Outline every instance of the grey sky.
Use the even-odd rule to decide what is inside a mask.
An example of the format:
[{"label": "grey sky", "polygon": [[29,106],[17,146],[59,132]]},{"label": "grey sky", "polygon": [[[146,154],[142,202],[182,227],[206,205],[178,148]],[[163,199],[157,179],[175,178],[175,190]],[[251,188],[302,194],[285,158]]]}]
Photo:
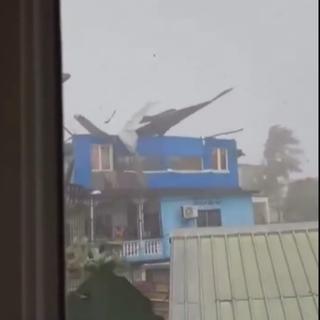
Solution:
[{"label": "grey sky", "polygon": [[[292,128],[301,141],[305,154],[304,175],[317,175],[318,149],[318,65],[317,61],[318,49],[317,37],[318,5],[317,0],[270,0],[266,1],[246,0],[98,0],[62,0],[62,23],[64,70],[73,76],[64,85],[65,124],[76,133],[84,132],[73,119],[74,113],[81,113],[110,133],[118,132],[132,113],[149,101],[159,101],[159,109],[175,107],[179,108],[211,98],[222,90],[234,85],[234,91],[171,130],[168,134],[202,136],[243,127],[245,131],[234,136],[247,155],[241,162],[257,163],[261,161],[264,144],[270,124],[279,124]],[[108,126],[102,123],[117,108],[117,115]]]}]

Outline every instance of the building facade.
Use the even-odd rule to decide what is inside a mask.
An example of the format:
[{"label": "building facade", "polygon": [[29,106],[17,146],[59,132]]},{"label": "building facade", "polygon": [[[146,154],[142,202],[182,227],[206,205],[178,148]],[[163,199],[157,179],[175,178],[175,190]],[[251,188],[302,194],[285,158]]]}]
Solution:
[{"label": "building facade", "polygon": [[252,198],[252,201],[254,210],[255,224],[263,224],[278,223],[282,221],[278,211],[263,190],[264,190],[265,182],[267,178],[266,173],[267,169],[265,165],[251,164],[239,164],[238,168],[239,174],[239,184],[242,190],[255,190],[256,192]]},{"label": "building facade", "polygon": [[74,161],[73,183],[90,190],[99,190],[101,194],[95,206],[94,228],[96,241],[123,241],[123,257],[129,261],[136,262],[144,262],[168,260],[170,256],[170,235],[175,229],[187,227],[250,225],[254,224],[253,207],[250,193],[242,190],[239,186],[238,171],[238,152],[235,140],[207,138],[170,137],[172,136],[140,138],[138,142],[137,155],[133,156],[128,153],[115,136],[105,139],[88,135],[75,135],[73,139]]},{"label": "building facade", "polygon": [[81,225],[82,231],[89,239],[93,237],[95,244],[120,244],[120,256],[132,266],[130,278],[160,309],[159,313],[165,316],[168,311],[170,243],[171,234],[177,229],[227,226],[254,225],[254,212],[251,192],[242,190],[239,185],[238,168],[239,151],[234,140],[210,138],[196,138],[168,136],[139,138],[135,155],[130,154],[115,135],[102,138],[87,134],[73,136],[74,169],[71,183],[90,191],[93,197],[88,202],[86,219]]}]

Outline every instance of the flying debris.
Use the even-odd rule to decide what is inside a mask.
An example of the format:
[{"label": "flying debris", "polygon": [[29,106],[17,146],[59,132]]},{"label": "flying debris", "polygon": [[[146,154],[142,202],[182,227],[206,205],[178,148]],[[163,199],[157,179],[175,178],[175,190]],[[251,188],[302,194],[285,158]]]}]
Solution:
[{"label": "flying debris", "polygon": [[67,73],[63,73],[62,78],[62,82],[64,82],[68,80],[71,76],[71,75]]},{"label": "flying debris", "polygon": [[131,119],[126,123],[122,131],[120,132],[119,137],[122,142],[126,145],[130,152],[134,153],[135,151],[139,135],[138,132],[140,126],[143,119],[147,113],[150,108],[155,104],[154,102],[150,102],[143,107],[137,112],[133,115]]},{"label": "flying debris", "polygon": [[237,152],[237,156],[238,158],[242,157],[246,155],[243,151],[244,150],[238,149]]},{"label": "flying debris", "polygon": [[[179,110],[175,109],[170,109],[152,116],[148,116],[147,112],[154,103],[150,103],[146,105],[135,114],[126,124],[122,131],[119,133],[118,138],[120,139],[130,152],[135,152],[137,141],[139,137],[148,136],[163,136],[166,132],[186,118],[207,106],[233,90],[232,88],[223,91],[212,99],[199,104],[187,107]],[[112,138],[112,136],[100,129],[82,115],[75,115],[74,118],[90,133],[96,136]]]},{"label": "flying debris", "polygon": [[73,135],[73,134],[67,127],[63,126],[64,131],[68,134],[69,134],[69,136],[64,142],[66,143],[70,141],[72,139]]},{"label": "flying debris", "polygon": [[102,130],[96,126],[89,120],[85,117],[81,115],[75,115],[74,117],[79,123],[83,127],[90,133],[95,136],[103,138],[107,138],[114,141],[119,138],[120,140],[128,150],[129,152],[134,153],[135,151],[138,138],[137,132],[136,132],[143,118],[149,109],[152,105],[152,103],[149,103],[139,110],[126,124],[118,136],[110,135]]},{"label": "flying debris", "polygon": [[211,138],[214,138],[219,136],[223,136],[236,133],[241,132],[245,129],[241,128],[240,129],[229,131],[218,133],[211,136]]},{"label": "flying debris", "polygon": [[63,126],[63,129],[71,136],[73,136],[73,134],[67,127]]},{"label": "flying debris", "polygon": [[97,127],[92,122],[82,115],[77,114],[75,115],[74,116],[75,120],[77,120],[81,126],[85,128],[90,134],[100,137],[110,137],[110,135],[105,132]]},{"label": "flying debris", "polygon": [[107,124],[110,123],[111,119],[112,120],[116,113],[116,110],[114,110],[110,117],[103,123]]},{"label": "flying debris", "polygon": [[199,104],[187,107],[179,110],[175,109],[170,109],[155,115],[151,116],[144,116],[141,122],[142,126],[137,129],[138,136],[163,136],[166,132],[186,118],[202,109],[226,94],[233,90],[233,88],[225,90],[212,99]]}]

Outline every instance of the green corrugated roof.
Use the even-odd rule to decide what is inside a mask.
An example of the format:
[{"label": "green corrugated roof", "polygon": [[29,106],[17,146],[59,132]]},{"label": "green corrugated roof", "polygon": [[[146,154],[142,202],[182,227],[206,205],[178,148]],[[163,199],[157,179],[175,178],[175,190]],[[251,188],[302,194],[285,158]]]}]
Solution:
[{"label": "green corrugated roof", "polygon": [[219,227],[215,228],[203,228],[185,229],[176,231],[172,238],[170,312],[170,320],[269,320],[307,320],[318,319],[318,223],[313,223],[297,224],[260,226],[240,229]]}]

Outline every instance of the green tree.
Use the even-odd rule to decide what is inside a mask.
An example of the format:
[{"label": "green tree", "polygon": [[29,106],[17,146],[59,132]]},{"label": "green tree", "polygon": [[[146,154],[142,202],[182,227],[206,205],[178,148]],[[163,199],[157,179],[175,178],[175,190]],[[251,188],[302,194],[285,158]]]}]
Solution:
[{"label": "green tree", "polygon": [[285,188],[289,181],[290,175],[293,173],[301,172],[301,162],[300,157],[303,152],[300,147],[300,142],[294,135],[292,130],[279,125],[275,125],[270,127],[267,140],[265,144],[264,154],[265,176],[263,187],[263,191],[269,198],[271,203],[280,213],[283,209],[283,204]]},{"label": "green tree", "polygon": [[290,222],[313,221],[317,221],[319,216],[318,215],[318,190],[319,186],[318,179],[314,178],[307,178],[303,179],[294,181],[289,184],[287,196],[285,202],[284,213],[284,217],[286,221]]}]

